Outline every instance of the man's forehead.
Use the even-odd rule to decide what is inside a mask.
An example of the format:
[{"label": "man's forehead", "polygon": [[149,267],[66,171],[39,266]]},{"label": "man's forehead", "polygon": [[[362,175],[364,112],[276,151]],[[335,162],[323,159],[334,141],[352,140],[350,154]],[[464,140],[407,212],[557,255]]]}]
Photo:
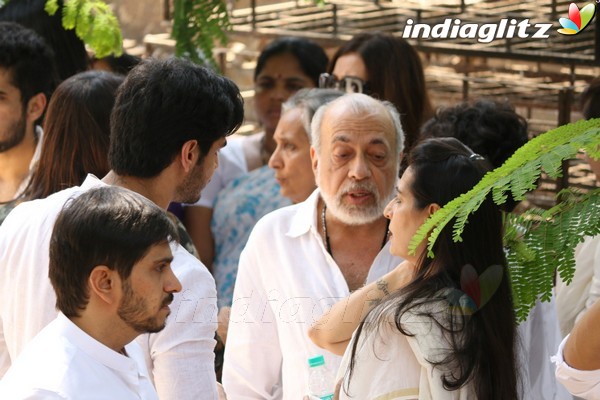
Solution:
[{"label": "man's forehead", "polygon": [[353,110],[348,107],[336,107],[326,111],[323,122],[323,131],[328,132],[332,141],[350,142],[353,137],[367,135],[373,137],[379,136],[381,139],[372,138],[372,140],[379,140],[381,143],[384,138],[387,142],[395,140],[395,127],[389,115],[385,110],[375,110],[359,111]]}]

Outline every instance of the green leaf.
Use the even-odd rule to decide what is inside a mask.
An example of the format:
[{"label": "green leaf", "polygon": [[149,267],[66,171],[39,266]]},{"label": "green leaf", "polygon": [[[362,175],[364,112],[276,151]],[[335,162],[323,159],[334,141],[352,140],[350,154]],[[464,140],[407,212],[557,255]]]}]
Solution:
[{"label": "green leaf", "polygon": [[217,67],[212,54],[216,42],[227,44],[227,33],[231,27],[228,16],[225,2],[221,0],[205,0],[195,3],[184,0],[174,0],[174,16],[172,36],[176,41],[175,52],[177,56],[188,58],[196,63],[207,64]]},{"label": "green leaf", "polygon": [[[44,8],[47,13],[52,16],[55,14],[59,7],[58,2],[58,0],[48,0],[45,5],[45,8]],[[1,3],[0,6],[2,5]]]},{"label": "green leaf", "polygon": [[[559,272],[562,279],[568,282],[572,279],[575,267],[574,250],[584,237],[600,234],[600,188],[585,194],[569,191],[558,194],[559,203],[549,211],[535,210],[520,216],[505,216],[505,243],[516,313],[519,320],[524,320],[536,301],[551,299],[555,270]],[[441,231],[451,222],[453,231],[453,240],[459,241],[470,214],[477,210],[485,198],[491,196],[496,205],[506,202],[508,190],[517,199],[523,198],[526,193],[535,188],[542,171],[556,178],[561,172],[562,162],[575,157],[579,150],[583,149],[593,158],[600,158],[600,119],[580,121],[557,128],[536,137],[517,150],[501,167],[487,173],[473,189],[451,201],[427,219],[411,240],[409,250],[413,255],[420,243],[427,238],[427,255],[434,258],[433,247]]]},{"label": "green leaf", "polygon": [[[62,23],[64,28],[68,30],[74,29],[77,36],[94,51],[96,57],[101,58],[113,54],[117,56],[122,55],[122,33],[117,19],[108,5],[102,0],[65,0],[62,9]],[[59,6],[57,0],[47,0],[45,6],[45,11],[52,15],[58,10]]]}]

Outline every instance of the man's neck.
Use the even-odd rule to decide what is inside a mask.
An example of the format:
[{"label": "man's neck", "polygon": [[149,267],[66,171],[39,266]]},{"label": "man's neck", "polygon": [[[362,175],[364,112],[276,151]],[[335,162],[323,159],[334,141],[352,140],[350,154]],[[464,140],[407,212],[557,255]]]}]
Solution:
[{"label": "man's neck", "polygon": [[99,314],[90,315],[86,315],[85,310],[80,317],[70,317],[69,319],[80,329],[88,335],[109,348],[119,353],[126,355],[124,352],[124,347],[136,338],[139,334],[121,321],[117,321],[107,320],[97,315]]},{"label": "man's neck", "polygon": [[349,225],[335,218],[329,211],[323,214],[324,204],[321,199],[318,208],[318,230],[323,239],[325,247],[335,261],[344,277],[350,291],[357,289],[365,283],[371,266],[387,240],[387,221],[383,216],[370,223],[359,225]]},{"label": "man's neck", "polygon": [[168,209],[167,208],[172,199],[173,195],[166,184],[161,183],[160,177],[154,178],[141,178],[129,176],[123,176],[116,174],[114,171],[110,171],[102,180],[106,184],[125,188],[135,192],[145,197],[164,209]]},{"label": "man's neck", "polygon": [[22,142],[16,146],[4,152],[0,152],[0,202],[6,202],[12,200],[16,197],[17,191],[19,187],[29,174],[30,164],[35,152],[37,144],[36,137],[32,127],[31,131],[27,132]]}]

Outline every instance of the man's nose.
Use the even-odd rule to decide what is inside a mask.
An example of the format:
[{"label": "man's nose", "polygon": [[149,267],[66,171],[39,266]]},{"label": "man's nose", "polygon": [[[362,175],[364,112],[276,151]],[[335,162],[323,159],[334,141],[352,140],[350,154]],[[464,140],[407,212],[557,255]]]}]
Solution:
[{"label": "man's nose", "polygon": [[356,180],[361,180],[367,178],[371,175],[368,161],[366,160],[364,155],[358,154],[351,162],[349,172],[350,177]]}]

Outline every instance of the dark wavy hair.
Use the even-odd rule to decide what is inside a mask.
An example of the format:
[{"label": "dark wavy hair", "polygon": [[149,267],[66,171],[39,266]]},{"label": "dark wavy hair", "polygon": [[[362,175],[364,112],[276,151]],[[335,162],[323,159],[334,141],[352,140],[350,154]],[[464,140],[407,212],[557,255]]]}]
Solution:
[{"label": "dark wavy hair", "polygon": [[25,193],[28,199],[44,198],[63,189],[82,184],[88,172],[102,178],[110,169],[108,163],[108,152],[110,136],[109,122],[111,111],[115,101],[117,89],[125,78],[105,71],[87,71],[73,76],[62,82],[57,88],[49,104],[44,126],[43,146],[38,163]]},{"label": "dark wavy hair", "polygon": [[[405,133],[405,145],[404,154],[408,154],[417,141],[421,125],[432,116],[433,112],[427,89],[422,63],[418,53],[406,40],[383,33],[362,33],[354,36],[351,40],[340,47],[330,61],[328,72],[332,73],[338,59],[342,56],[349,53],[358,53],[365,64],[368,74],[368,82],[371,96],[391,102],[397,109],[400,114],[402,126]],[[407,157],[403,157],[402,163],[405,168]]]},{"label": "dark wavy hair", "polygon": [[275,40],[268,44],[260,54],[258,58],[254,73],[254,81],[262,70],[269,59],[280,54],[291,54],[296,58],[301,69],[313,82],[315,87],[318,87],[319,79],[320,74],[325,71],[328,62],[328,58],[324,50],[316,43],[306,38],[294,37],[284,37]]},{"label": "dark wavy hair", "polygon": [[[429,318],[440,327],[449,342],[449,352],[440,360],[427,360],[443,371],[443,385],[448,391],[456,390],[467,384],[472,384],[478,400],[510,400],[518,398],[517,364],[515,355],[516,325],[511,291],[502,241],[502,220],[500,210],[488,197],[476,212],[470,215],[459,243],[453,240],[453,221],[447,224],[438,237],[433,248],[435,258],[428,258],[425,251],[417,262],[415,278],[409,285],[384,299],[382,307],[377,307],[365,320],[378,321],[384,308],[393,310],[396,328],[404,335],[413,335],[403,325],[402,318],[407,312]],[[414,177],[411,188],[419,210],[434,202],[442,206],[471,189],[489,169],[487,161],[470,159],[472,151],[455,138],[439,138],[426,140],[415,146],[410,155],[409,165]],[[451,311],[450,307],[445,307],[444,312],[434,313],[423,311],[429,305],[441,302],[440,294],[449,289],[460,289],[461,269],[467,265],[473,266],[479,276],[490,266],[501,266],[503,274],[498,288],[485,305],[470,316]],[[359,326],[352,350],[350,369],[351,377],[358,340],[365,326],[365,321]]]},{"label": "dark wavy hair", "polygon": [[[494,168],[501,166],[514,152],[528,141],[528,124],[525,118],[518,114],[509,102],[499,102],[487,99],[480,99],[471,105],[467,102],[451,107],[442,107],[437,110],[435,116],[424,124],[421,131],[422,138],[445,137],[455,137],[475,152],[486,158]],[[518,203],[510,196],[502,208],[507,211],[512,211]]]},{"label": "dark wavy hair", "polygon": [[131,70],[118,91],[116,102],[111,117],[111,140],[109,154],[109,162],[112,170],[119,175],[146,178],[155,177],[172,162],[179,153],[183,144],[190,140],[198,141],[201,153],[200,163],[215,141],[236,132],[243,120],[243,100],[237,86],[228,78],[218,75],[208,68],[197,65],[187,60],[174,58],[163,60],[150,59],[142,62]]}]

